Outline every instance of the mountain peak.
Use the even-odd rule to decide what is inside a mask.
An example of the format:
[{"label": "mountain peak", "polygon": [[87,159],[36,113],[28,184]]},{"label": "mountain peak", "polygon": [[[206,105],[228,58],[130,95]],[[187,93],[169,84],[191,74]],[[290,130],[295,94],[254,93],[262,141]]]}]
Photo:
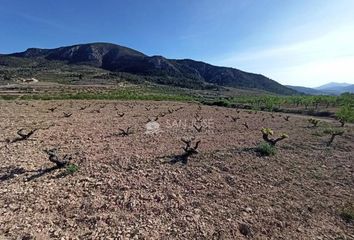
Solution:
[{"label": "mountain peak", "polygon": [[30,48],[23,52],[6,55],[20,58],[29,58],[32,63],[37,60],[46,61],[61,61],[65,64],[87,65],[115,72],[124,72],[142,76],[146,79],[160,83],[186,87],[223,86],[230,87],[256,89],[268,91],[281,94],[296,94],[297,92],[282,85],[262,75],[242,71],[234,68],[214,66],[210,64],[189,59],[180,60],[172,59],[168,59],[162,56],[148,56],[136,50],[115,44],[102,42],[79,44],[51,49]]},{"label": "mountain peak", "polygon": [[110,60],[125,57],[145,57],[144,54],[133,49],[122,46],[116,44],[100,42],[95,43],[79,44],[51,49],[30,48],[23,52],[18,53],[10,54],[10,56],[23,57],[31,58],[36,57],[42,57],[48,60],[52,60],[67,61],[72,64],[85,64],[92,65],[98,67],[102,67],[104,63],[104,60],[107,56]]},{"label": "mountain peak", "polygon": [[326,84],[325,84],[315,88],[316,89],[322,90],[336,88],[340,88],[349,86],[352,84],[346,83],[331,82]]}]

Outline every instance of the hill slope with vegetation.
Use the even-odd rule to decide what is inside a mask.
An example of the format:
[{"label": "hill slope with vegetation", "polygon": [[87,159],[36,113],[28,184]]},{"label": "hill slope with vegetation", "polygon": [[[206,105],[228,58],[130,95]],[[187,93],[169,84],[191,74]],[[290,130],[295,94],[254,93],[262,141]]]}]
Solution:
[{"label": "hill slope with vegetation", "polygon": [[147,81],[161,84],[191,88],[195,88],[214,89],[220,87],[229,87],[262,90],[279,94],[289,95],[296,94],[297,92],[278,83],[262,75],[246,72],[232,68],[215,66],[202,62],[186,59],[182,60],[168,59],[161,56],[148,56],[135,50],[125,47],[108,43],[90,43],[52,49],[48,49],[30,48],[23,52],[4,55],[0,55],[0,79],[6,80],[12,76],[31,76],[45,72],[53,72],[59,69],[70,69],[72,75],[78,73],[77,78],[85,78],[86,72],[103,72],[107,75],[114,78],[117,73],[126,73],[134,75],[141,81]]}]

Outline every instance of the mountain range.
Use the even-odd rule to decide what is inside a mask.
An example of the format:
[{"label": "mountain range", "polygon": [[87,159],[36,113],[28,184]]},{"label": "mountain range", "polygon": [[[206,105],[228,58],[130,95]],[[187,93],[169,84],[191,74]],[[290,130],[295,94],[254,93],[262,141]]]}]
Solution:
[{"label": "mountain range", "polygon": [[288,95],[297,94],[297,91],[282,85],[275,81],[263,75],[246,72],[235,68],[215,66],[204,62],[187,59],[178,60],[176,59],[168,59],[162,56],[148,56],[143,53],[133,49],[118,45],[109,43],[88,43],[50,49],[30,48],[23,52],[0,55],[0,74],[4,74],[12,69],[16,69],[16,76],[37,74],[41,71],[54,72],[58,63],[61,66],[72,66],[96,69],[100,69],[114,73],[127,73],[142,78],[147,81],[176,86],[191,88],[204,88],[227,87],[263,90],[274,93]]},{"label": "mountain range", "polygon": [[301,86],[297,86],[285,85],[285,86],[301,93],[303,93],[309,95],[325,95],[326,93],[321,91],[314,88],[310,88]]},{"label": "mountain range", "polygon": [[311,95],[339,95],[346,92],[353,93],[354,93],[354,84],[330,82],[330,83],[325,84],[318,87],[312,88],[308,88],[299,86],[295,86],[285,85],[288,87],[299,92]]},{"label": "mountain range", "polygon": [[354,93],[354,84],[344,83],[340,83],[333,82],[317,87],[316,89],[324,92],[328,94],[332,94],[337,95],[346,92]]}]

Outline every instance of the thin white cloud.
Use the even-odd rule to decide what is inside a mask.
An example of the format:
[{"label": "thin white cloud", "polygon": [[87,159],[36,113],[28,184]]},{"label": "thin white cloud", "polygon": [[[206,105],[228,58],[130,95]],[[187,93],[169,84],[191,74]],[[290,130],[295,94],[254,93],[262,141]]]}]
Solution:
[{"label": "thin white cloud", "polygon": [[345,82],[354,84],[354,55],[352,56],[344,56],[330,59],[326,59],[300,65],[287,67],[276,70],[269,70],[268,75],[275,79],[284,79],[281,83],[293,85],[301,85],[309,87],[315,87],[323,84],[329,82]]},{"label": "thin white cloud", "polygon": [[306,57],[312,56],[318,58],[325,56],[334,56],[352,53],[354,54],[354,47],[353,43],[354,37],[354,27],[343,27],[319,37],[305,41],[300,42],[292,43],[286,45],[262,49],[256,49],[253,51],[241,52],[235,53],[221,61],[225,63],[230,63],[248,61],[256,61],[265,59],[269,59],[286,58],[296,56],[304,56],[302,57],[305,61]]},{"label": "thin white cloud", "polygon": [[51,20],[50,20],[36,16],[32,15],[29,15],[24,13],[16,12],[14,14],[26,20],[30,20],[29,21],[38,23],[43,25],[47,25],[48,26],[58,28],[56,29],[66,30],[68,29],[67,26],[64,26],[57,23]]},{"label": "thin white cloud", "polygon": [[230,66],[253,72],[262,73],[284,84],[311,86],[321,85],[329,81],[341,81],[354,83],[354,26],[348,26],[339,28],[319,37],[300,42],[275,47],[261,48],[235,53],[225,56],[214,62],[219,65],[223,65]]}]

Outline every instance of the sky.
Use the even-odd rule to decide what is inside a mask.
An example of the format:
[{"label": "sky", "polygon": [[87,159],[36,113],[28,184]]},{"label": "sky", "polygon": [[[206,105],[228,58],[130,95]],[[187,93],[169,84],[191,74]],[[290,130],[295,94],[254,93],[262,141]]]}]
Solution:
[{"label": "sky", "polygon": [[188,58],[207,62],[215,65],[232,67],[246,71],[262,74],[283,84],[301,86],[314,87],[330,82],[341,82],[354,83],[354,0],[178,0],[104,0],[98,1],[90,0],[0,0],[0,53],[9,53],[23,51],[29,47],[50,48],[90,42],[110,42],[129,47],[150,55],[161,55],[165,57],[179,59]]}]

